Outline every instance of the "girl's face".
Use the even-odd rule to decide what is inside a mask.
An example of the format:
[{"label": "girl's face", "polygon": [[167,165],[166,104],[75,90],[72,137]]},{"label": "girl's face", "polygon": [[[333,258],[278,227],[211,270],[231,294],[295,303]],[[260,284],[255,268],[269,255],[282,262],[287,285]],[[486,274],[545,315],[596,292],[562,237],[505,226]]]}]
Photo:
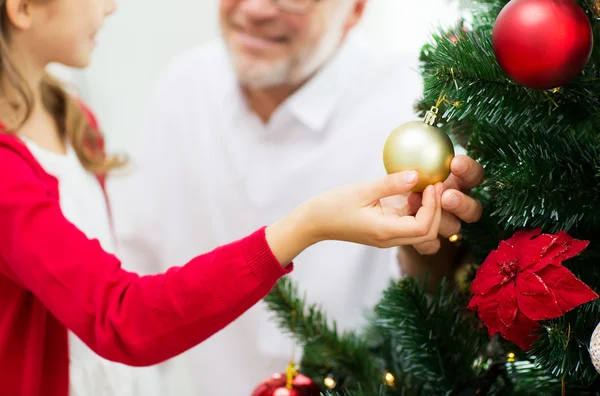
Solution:
[{"label": "girl's face", "polygon": [[92,52],[95,46],[95,37],[104,22],[105,18],[115,11],[116,6],[114,0],[5,0],[7,15],[11,23],[11,31],[9,35],[9,46],[14,48],[17,53],[22,51],[27,53],[30,58],[41,66],[51,63],[59,63],[69,67],[82,68],[89,64]]}]

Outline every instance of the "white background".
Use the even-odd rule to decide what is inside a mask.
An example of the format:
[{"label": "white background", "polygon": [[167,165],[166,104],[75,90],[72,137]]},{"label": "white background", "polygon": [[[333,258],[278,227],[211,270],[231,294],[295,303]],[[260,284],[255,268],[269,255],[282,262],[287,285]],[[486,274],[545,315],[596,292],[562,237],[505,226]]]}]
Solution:
[{"label": "white background", "polygon": [[[218,0],[117,0],[118,11],[109,18],[98,38],[98,44],[90,67],[82,71],[56,67],[52,69],[62,78],[74,84],[79,93],[97,115],[107,139],[109,151],[130,152],[134,147],[142,126],[148,102],[158,75],[173,55],[181,51],[215,38],[218,34],[217,12]],[[448,26],[455,23],[459,16],[455,0],[370,0],[364,17],[358,29],[363,30],[374,45],[394,51],[408,52],[416,57],[420,48],[430,38],[430,33],[440,25]]]}]

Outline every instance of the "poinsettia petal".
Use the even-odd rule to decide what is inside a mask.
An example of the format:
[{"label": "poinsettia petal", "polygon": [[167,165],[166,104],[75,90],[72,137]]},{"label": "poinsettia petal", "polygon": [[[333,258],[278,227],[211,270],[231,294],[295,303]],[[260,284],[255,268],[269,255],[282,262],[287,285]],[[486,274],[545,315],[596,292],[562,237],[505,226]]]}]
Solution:
[{"label": "poinsettia petal", "polygon": [[[546,247],[542,250],[542,258],[536,263],[522,266],[523,269],[527,269],[531,272],[537,272],[548,265],[560,266],[564,260],[568,259],[575,256],[585,249],[588,245],[590,241],[582,241],[574,239],[565,232],[561,231],[554,235],[548,236],[553,238],[553,241],[551,245]],[[545,234],[536,239],[543,238]]]},{"label": "poinsettia petal", "polygon": [[561,251],[561,254],[557,255],[560,260],[563,261],[573,257],[580,253],[589,245],[589,241],[582,240],[578,240],[573,238],[564,231],[561,231],[556,234],[558,238],[557,243],[563,246],[565,246],[565,250]]},{"label": "poinsettia petal", "polygon": [[500,274],[499,259],[504,259],[504,255],[497,250],[493,250],[486,258],[477,270],[475,278],[471,284],[471,291],[475,294],[487,294],[495,286],[500,285],[504,275]]},{"label": "poinsettia petal", "polygon": [[549,294],[549,288],[545,284],[541,277],[535,274],[528,271],[525,271],[518,274],[516,278],[516,283],[517,293],[527,295]]},{"label": "poinsettia petal", "polygon": [[499,266],[500,264],[511,260],[518,259],[518,249],[508,241],[500,241],[498,249],[495,251],[496,253],[495,259]]},{"label": "poinsettia petal", "polygon": [[496,287],[500,287],[501,282],[503,279],[503,275],[499,274],[495,274],[487,276],[483,276],[477,275],[475,279],[471,282],[471,291],[475,294],[480,295],[484,295],[490,293]]},{"label": "poinsettia petal", "polygon": [[560,255],[566,251],[570,247],[566,240],[557,234],[551,235],[553,241],[551,245],[550,245],[543,251],[544,257],[554,258]]},{"label": "poinsettia petal", "polygon": [[[539,262],[544,259],[548,250],[552,248],[555,245],[558,238],[552,235],[547,234],[543,234],[527,242],[526,244],[520,244],[519,257],[520,269],[524,270]],[[562,248],[566,250],[566,247]]]},{"label": "poinsettia petal", "polygon": [[532,273],[536,273],[542,269],[549,265],[563,265],[556,258],[548,257],[543,257],[539,262],[532,265],[527,268],[526,271]]},{"label": "poinsettia petal", "polygon": [[511,341],[524,350],[528,350],[539,334],[535,331],[541,327],[539,323],[528,318],[519,311],[512,327],[503,327],[500,332],[505,339]]},{"label": "poinsettia petal", "polygon": [[479,303],[481,302],[482,297],[478,295],[473,295],[471,298],[467,307],[470,311],[471,310],[475,312],[478,312]]},{"label": "poinsettia petal", "polygon": [[486,296],[480,296],[476,295],[471,298],[468,308],[476,312],[479,318],[486,326],[488,329],[490,337],[491,336],[500,331],[502,325],[498,318],[498,304],[495,298],[489,298]]},{"label": "poinsettia petal", "polygon": [[596,299],[599,297],[592,289],[579,279],[564,266],[547,266],[536,274],[543,279],[544,283],[554,295],[561,313],[565,313],[577,307],[578,306]]},{"label": "poinsettia petal", "polygon": [[516,298],[518,305],[518,310],[531,320],[545,320],[561,316],[563,312],[561,310],[555,296],[546,285],[541,277],[533,273],[526,271],[517,275],[516,283]]},{"label": "poinsettia petal", "polygon": [[525,246],[529,244],[531,239],[541,233],[541,228],[537,228],[530,230],[520,230],[515,232],[512,237],[507,240],[507,242],[518,250],[521,250]]},{"label": "poinsettia petal", "polygon": [[501,286],[503,287],[496,293],[496,297],[498,304],[498,316],[500,320],[504,325],[508,327],[512,326],[516,317],[517,313],[517,303],[515,295],[515,286],[513,282]]}]

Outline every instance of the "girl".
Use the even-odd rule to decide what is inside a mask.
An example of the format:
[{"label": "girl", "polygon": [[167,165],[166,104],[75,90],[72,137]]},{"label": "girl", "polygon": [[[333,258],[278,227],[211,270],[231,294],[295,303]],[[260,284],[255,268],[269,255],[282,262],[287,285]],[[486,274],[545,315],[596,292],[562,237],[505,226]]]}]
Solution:
[{"label": "girl", "polygon": [[277,280],[292,270],[292,260],[307,247],[324,240],[340,240],[383,247],[421,243],[437,238],[441,214],[441,185],[431,186],[423,193],[423,205],[413,217],[402,210],[383,206],[379,199],[409,191],[419,177],[414,171],[387,176],[379,180],[335,189],[313,198],[276,223],[259,229],[244,238],[198,256],[183,266],[173,268],[163,274],[143,277],[123,270],[118,259],[111,252],[110,223],[102,189],[103,175],[122,164],[119,158],[103,156],[102,143],[92,116],[44,72],[50,61],[73,67],[86,67],[94,45],[94,37],[104,20],[114,9],[113,0],[0,0],[0,119],[2,123],[0,142],[0,386],[3,394],[26,396],[65,396],[69,394],[69,330],[97,354],[109,360],[133,366],[152,365],[186,351],[221,329],[266,295]]}]

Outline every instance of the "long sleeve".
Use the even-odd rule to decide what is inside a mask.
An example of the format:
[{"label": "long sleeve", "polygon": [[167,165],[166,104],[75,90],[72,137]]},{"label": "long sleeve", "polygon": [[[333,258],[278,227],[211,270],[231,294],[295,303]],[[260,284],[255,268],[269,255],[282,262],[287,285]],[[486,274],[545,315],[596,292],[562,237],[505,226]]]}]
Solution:
[{"label": "long sleeve", "polygon": [[114,256],[103,251],[97,240],[90,240],[64,217],[60,209],[58,198],[50,193],[33,169],[21,155],[11,149],[0,146],[0,167],[2,174],[0,181],[0,271],[35,295],[59,321],[76,334],[98,354],[108,359],[135,366],[155,364],[172,357],[196,345],[227,325],[267,294],[277,280],[291,270],[291,266],[285,269],[279,265],[266,242],[263,228],[244,238],[197,257],[181,267],[173,267],[165,273],[141,277],[122,269],[120,261]]}]

